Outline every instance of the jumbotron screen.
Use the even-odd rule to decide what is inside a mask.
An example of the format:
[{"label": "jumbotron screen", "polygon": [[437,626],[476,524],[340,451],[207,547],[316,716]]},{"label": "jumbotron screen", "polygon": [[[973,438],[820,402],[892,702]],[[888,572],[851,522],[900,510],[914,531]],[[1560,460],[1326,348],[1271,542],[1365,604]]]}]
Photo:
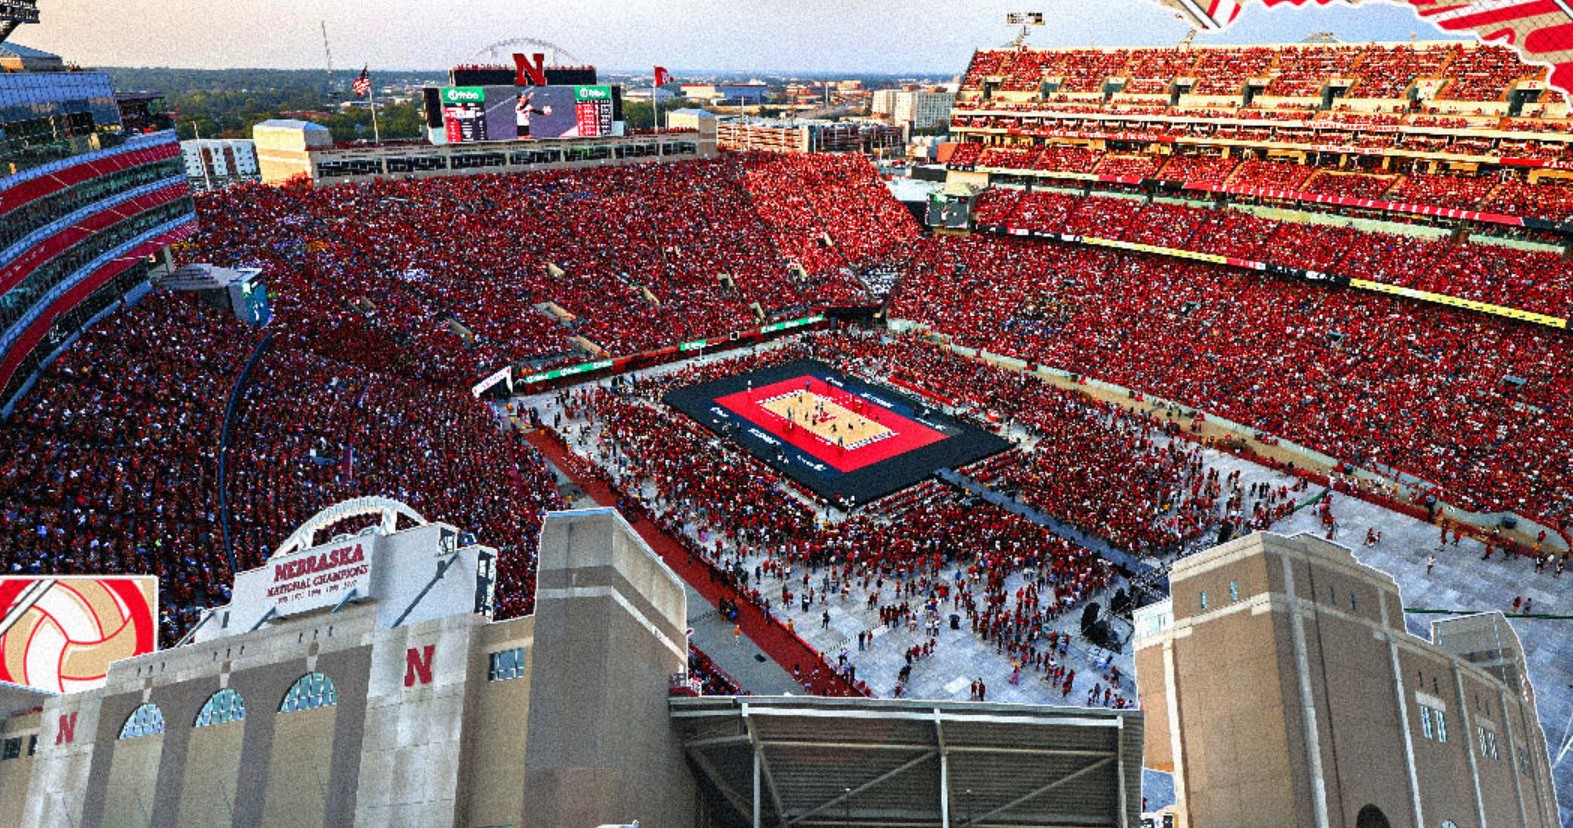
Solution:
[{"label": "jumbotron screen", "polygon": [[527,139],[594,138],[621,134],[620,109],[620,88],[608,85],[578,85],[574,86],[535,86],[441,87],[434,103],[440,108],[440,116],[429,118],[430,124],[442,123],[441,140],[447,143],[468,143]]}]

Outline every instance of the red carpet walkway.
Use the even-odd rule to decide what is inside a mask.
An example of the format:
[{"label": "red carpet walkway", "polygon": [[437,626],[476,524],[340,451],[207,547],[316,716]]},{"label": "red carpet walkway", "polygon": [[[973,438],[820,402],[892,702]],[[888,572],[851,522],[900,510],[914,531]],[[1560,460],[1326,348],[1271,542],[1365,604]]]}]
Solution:
[{"label": "red carpet walkway", "polygon": [[[842,678],[817,651],[775,619],[767,617],[759,606],[733,586],[723,581],[710,565],[690,553],[682,543],[662,530],[649,519],[640,518],[629,523],[659,557],[713,606],[717,606],[722,598],[731,598],[740,610],[736,622],[744,634],[800,682],[812,694],[826,696],[864,696],[869,694]],[[617,506],[618,494],[588,469],[588,462],[568,451],[557,434],[548,428],[526,433],[526,438],[599,505]]]}]

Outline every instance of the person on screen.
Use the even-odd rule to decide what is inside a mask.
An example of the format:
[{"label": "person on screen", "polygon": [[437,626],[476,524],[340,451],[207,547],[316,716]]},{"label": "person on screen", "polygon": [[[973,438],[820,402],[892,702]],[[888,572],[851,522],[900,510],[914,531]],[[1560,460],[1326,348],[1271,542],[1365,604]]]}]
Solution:
[{"label": "person on screen", "polygon": [[532,105],[533,91],[518,94],[516,104],[516,110],[518,133],[519,138],[531,138],[531,120],[533,115],[540,115],[551,116],[553,107],[549,106],[537,108]]}]

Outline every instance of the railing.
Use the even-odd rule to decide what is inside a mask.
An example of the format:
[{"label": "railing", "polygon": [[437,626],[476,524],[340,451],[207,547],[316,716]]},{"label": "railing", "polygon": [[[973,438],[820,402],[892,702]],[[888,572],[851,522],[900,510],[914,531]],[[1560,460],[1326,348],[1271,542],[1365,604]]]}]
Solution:
[{"label": "railing", "polygon": [[257,344],[233,386],[226,405],[221,433],[218,457],[217,480],[221,529],[226,560],[233,577],[238,571],[231,531],[231,516],[228,496],[227,455],[234,425],[234,417],[239,398],[246,388],[253,368],[272,343],[274,335],[268,334]]}]

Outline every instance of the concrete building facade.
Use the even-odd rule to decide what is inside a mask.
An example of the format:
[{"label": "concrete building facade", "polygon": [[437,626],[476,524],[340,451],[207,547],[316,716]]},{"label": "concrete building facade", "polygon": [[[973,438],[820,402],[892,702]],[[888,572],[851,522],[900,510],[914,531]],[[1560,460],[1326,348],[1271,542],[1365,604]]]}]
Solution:
[{"label": "concrete building facade", "polygon": [[[746,696],[699,698],[688,676],[687,594],[681,582],[611,508],[551,513],[541,531],[535,615],[496,623],[489,618],[494,552],[455,527],[424,520],[397,502],[367,497],[324,510],[283,543],[263,567],[238,574],[232,604],[213,609],[177,647],[113,663],[103,688],[61,696],[0,684],[0,828],[243,828],[581,828],[638,823],[649,828],[742,828],[769,825],[1135,825],[1139,814],[1142,713],[956,702]],[[316,540],[367,516],[381,519],[360,532]]]},{"label": "concrete building facade", "polygon": [[891,119],[899,124],[907,124],[911,130],[925,130],[945,126],[949,121],[951,110],[955,103],[956,93],[950,92],[918,90],[912,91],[903,90],[895,94],[891,102]]},{"label": "concrete building facade", "polygon": [[260,171],[257,161],[254,141],[247,139],[202,139],[180,141],[181,153],[187,176],[193,187],[210,188],[260,179]]},{"label": "concrete building facade", "polygon": [[698,130],[582,139],[532,139],[436,145],[423,141],[405,141],[337,147],[325,127],[300,121],[274,120],[258,124],[252,129],[261,178],[265,183],[278,184],[301,178],[317,186],[390,178],[422,178],[485,173],[504,174],[553,169],[590,167],[611,164],[655,163],[715,157],[717,148],[714,121],[699,124]]},{"label": "concrete building facade", "polygon": [[1177,562],[1171,574],[1172,599],[1140,609],[1136,619],[1136,669],[1147,723],[1144,753],[1149,767],[1173,772],[1181,826],[1306,826],[1310,828],[1501,828],[1555,828],[1558,824],[1547,752],[1518,638],[1499,612],[1437,621],[1429,642],[1407,633],[1398,588],[1392,577],[1359,563],[1347,548],[1311,537],[1258,533]]},{"label": "concrete building facade", "polygon": [[[486,547],[466,545],[457,530],[435,522],[377,537],[363,535],[277,556],[258,573],[269,581],[307,574],[314,581],[367,567],[366,578],[329,605],[281,615],[273,606],[254,623],[256,606],[223,608],[184,646],[115,663],[100,690],[53,697],[13,686],[0,688],[0,701],[11,714],[0,726],[0,746],[18,739],[18,756],[0,763],[0,826],[360,826],[540,826],[620,824],[692,825],[694,783],[667,715],[671,677],[686,671],[685,594],[677,580],[610,509],[552,515],[543,533],[537,614],[495,624],[473,607],[489,589]],[[362,560],[336,551],[375,541]],[[227,613],[232,623],[221,631],[217,615]]]}]

